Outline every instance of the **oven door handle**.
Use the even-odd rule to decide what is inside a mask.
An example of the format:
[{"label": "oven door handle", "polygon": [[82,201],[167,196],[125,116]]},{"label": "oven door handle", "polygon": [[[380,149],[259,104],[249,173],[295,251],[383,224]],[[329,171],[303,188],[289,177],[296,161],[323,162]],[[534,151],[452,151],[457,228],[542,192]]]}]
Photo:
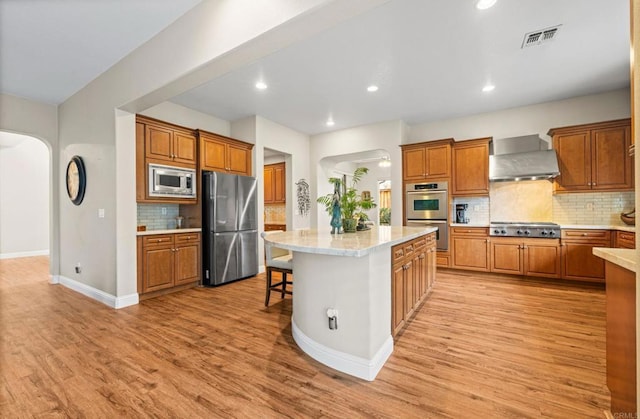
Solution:
[{"label": "oven door handle", "polygon": [[446,224],[447,222],[447,220],[421,220],[409,219],[408,218],[407,223],[427,224]]},{"label": "oven door handle", "polygon": [[426,191],[407,191],[406,193],[409,195],[416,195],[439,194],[445,194],[448,192],[445,190],[428,190]]}]

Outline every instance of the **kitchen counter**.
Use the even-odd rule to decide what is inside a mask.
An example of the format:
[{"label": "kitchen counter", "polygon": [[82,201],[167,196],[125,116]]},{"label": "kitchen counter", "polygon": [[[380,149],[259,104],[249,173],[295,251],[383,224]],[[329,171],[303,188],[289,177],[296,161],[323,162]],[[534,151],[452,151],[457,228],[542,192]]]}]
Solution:
[{"label": "kitchen counter", "polygon": [[469,227],[486,228],[490,227],[490,223],[450,223],[449,226],[452,227]]},{"label": "kitchen counter", "polygon": [[201,232],[202,228],[185,228],[181,229],[174,229],[156,230],[138,231],[136,235],[139,236],[155,235],[164,234],[177,234],[182,233]]},{"label": "kitchen counter", "polygon": [[621,225],[580,225],[560,224],[562,229],[592,229],[609,230],[613,230],[631,232],[636,232],[635,226]]},{"label": "kitchen counter", "polygon": [[622,267],[632,272],[636,272],[636,249],[604,248],[597,247],[593,249],[593,254],[607,261]]},{"label": "kitchen counter", "polygon": [[[332,368],[366,380],[373,380],[393,351],[393,339],[391,333],[391,284],[392,266],[391,247],[436,231],[437,227],[413,227],[379,226],[367,231],[334,235],[328,231],[298,230],[270,234],[264,239],[278,247],[293,251],[293,273],[294,281],[293,312],[291,320],[292,334],[295,341],[302,350],[316,360]],[[337,329],[329,329],[329,309],[336,310]]]}]

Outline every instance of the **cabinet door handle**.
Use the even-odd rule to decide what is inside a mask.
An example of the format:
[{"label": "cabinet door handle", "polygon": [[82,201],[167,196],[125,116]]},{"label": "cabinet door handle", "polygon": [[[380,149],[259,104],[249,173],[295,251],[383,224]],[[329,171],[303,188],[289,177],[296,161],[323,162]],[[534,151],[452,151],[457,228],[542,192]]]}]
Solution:
[{"label": "cabinet door handle", "polygon": [[595,181],[593,184],[592,182],[592,186],[596,186],[596,185]]},{"label": "cabinet door handle", "polygon": [[424,253],[423,255],[422,253],[419,257],[419,259],[424,259],[425,257]]},{"label": "cabinet door handle", "polygon": [[588,233],[582,233],[582,236],[586,236],[584,237],[588,236]]}]

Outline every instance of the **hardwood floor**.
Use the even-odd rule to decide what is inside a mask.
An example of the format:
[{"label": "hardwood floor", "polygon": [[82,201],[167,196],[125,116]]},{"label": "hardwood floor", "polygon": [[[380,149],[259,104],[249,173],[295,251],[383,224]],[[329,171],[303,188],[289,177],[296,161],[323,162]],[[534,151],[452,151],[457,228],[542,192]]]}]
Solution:
[{"label": "hardwood floor", "polygon": [[264,276],[214,288],[197,288],[144,301],[135,306],[116,311],[59,285],[49,285],[47,259],[39,257],[0,261],[0,417],[236,417],[396,417],[505,418],[539,417],[572,418],[603,417],[609,397],[605,382],[605,296],[602,288],[467,273],[439,272],[434,291],[396,342],[393,354],[374,382],[366,382],[329,369],[300,352],[290,334],[291,299],[273,296],[270,307],[264,308]]}]

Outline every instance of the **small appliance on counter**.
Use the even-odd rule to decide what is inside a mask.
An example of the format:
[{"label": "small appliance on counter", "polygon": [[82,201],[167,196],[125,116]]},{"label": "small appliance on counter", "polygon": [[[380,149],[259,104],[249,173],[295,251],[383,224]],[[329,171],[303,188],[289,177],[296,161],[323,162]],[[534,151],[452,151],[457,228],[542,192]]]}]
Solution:
[{"label": "small appliance on counter", "polygon": [[464,224],[469,223],[469,220],[466,215],[466,212],[468,208],[468,204],[456,204],[456,223],[459,223]]}]

